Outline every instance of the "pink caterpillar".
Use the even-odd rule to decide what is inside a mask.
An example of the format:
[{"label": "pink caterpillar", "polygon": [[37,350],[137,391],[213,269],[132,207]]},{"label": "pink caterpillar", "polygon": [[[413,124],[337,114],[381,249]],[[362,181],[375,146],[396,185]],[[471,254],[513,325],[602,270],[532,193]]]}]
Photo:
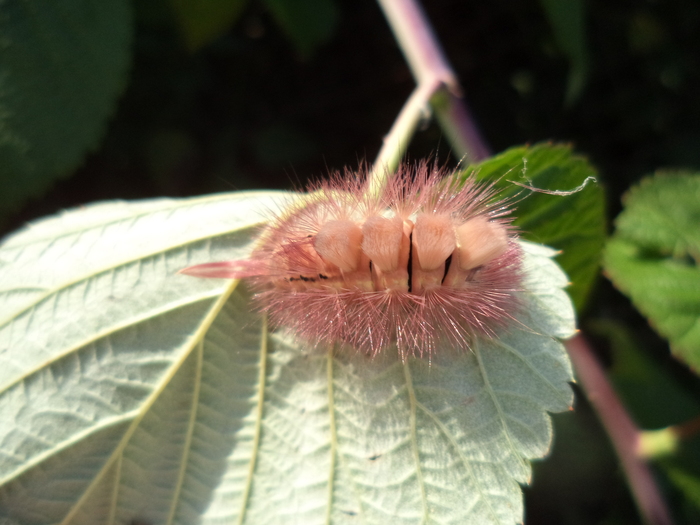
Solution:
[{"label": "pink caterpillar", "polygon": [[378,196],[367,191],[365,172],[336,178],[315,189],[272,221],[262,235],[259,246],[247,260],[208,263],[186,268],[180,272],[199,277],[250,278],[257,292],[256,301],[275,325],[289,328],[296,335],[315,344],[345,343],[372,357],[394,343],[403,359],[408,355],[431,355],[441,344],[456,348],[469,348],[475,337],[491,337],[511,321],[519,305],[516,296],[521,287],[521,252],[505,201],[494,200],[494,185],[477,183],[472,176],[465,180],[423,162],[416,165],[403,165]]}]

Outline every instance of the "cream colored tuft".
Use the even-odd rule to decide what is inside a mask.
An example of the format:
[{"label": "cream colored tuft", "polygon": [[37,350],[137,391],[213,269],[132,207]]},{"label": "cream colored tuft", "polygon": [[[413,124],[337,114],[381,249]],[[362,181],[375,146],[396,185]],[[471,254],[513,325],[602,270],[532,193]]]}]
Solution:
[{"label": "cream colored tuft", "polygon": [[434,270],[440,267],[453,252],[456,245],[455,231],[452,220],[449,216],[440,214],[423,213],[417,216],[413,233],[414,256],[417,256],[421,269],[426,270]]},{"label": "cream colored tuft", "polygon": [[384,272],[390,272],[397,269],[399,262],[399,258],[403,233],[403,221],[398,216],[391,219],[379,216],[373,216],[366,220],[362,227],[363,238],[362,243],[362,250],[379,269]]},{"label": "cream colored tuft", "polygon": [[325,223],[317,234],[314,241],[314,247],[322,259],[339,267],[341,271],[348,272],[354,271],[357,269],[361,252],[362,232],[359,226],[350,220],[332,220]]},{"label": "cream colored tuft", "polygon": [[484,217],[477,217],[469,220],[457,228],[457,233],[459,260],[459,265],[462,270],[469,270],[485,264],[505,253],[508,248],[508,237],[506,229],[499,223],[489,221]]}]

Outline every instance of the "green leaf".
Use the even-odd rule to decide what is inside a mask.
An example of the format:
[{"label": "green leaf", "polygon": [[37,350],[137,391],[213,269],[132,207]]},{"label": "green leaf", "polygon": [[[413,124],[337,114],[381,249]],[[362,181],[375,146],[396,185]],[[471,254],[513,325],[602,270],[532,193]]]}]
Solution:
[{"label": "green leaf", "polygon": [[567,57],[570,63],[570,69],[565,100],[565,104],[571,104],[579,98],[588,79],[590,59],[586,37],[585,18],[585,0],[569,0],[565,2],[557,0],[539,0],[552,28],[557,45]]},{"label": "green leaf", "polygon": [[597,175],[594,169],[584,158],[572,154],[571,148],[565,145],[539,144],[534,146],[512,148],[479,164],[467,166],[466,173],[475,172],[479,180],[498,180],[496,187],[502,190],[500,194],[502,198],[513,198],[518,194],[515,215],[515,224],[520,230],[523,238],[550,246],[562,252],[556,259],[569,277],[572,283],[568,290],[579,312],[585,305],[598,273],[601,253],[605,238],[604,192],[598,184],[589,184],[579,192],[566,196],[530,192],[510,182],[514,181],[545,190],[574,190],[589,177]]},{"label": "green leaf", "polygon": [[339,12],[335,0],[263,0],[272,14],[277,23],[292,41],[302,57],[307,58],[321,45],[330,39],[336,27],[339,17]]},{"label": "green leaf", "polygon": [[644,314],[659,333],[669,339],[673,353],[697,372],[700,370],[700,271],[698,264],[700,255],[700,175],[685,173],[660,173],[646,179],[629,191],[624,200],[625,208],[616,221],[616,232],[606,245],[604,261],[605,271],[617,288],[631,297],[633,304]]},{"label": "green leaf", "polygon": [[250,0],[171,0],[174,9],[177,17],[182,34],[189,50],[195,51],[212,42],[227,32],[238,19]]},{"label": "green leaf", "polygon": [[438,352],[433,361],[410,359],[403,363],[393,351],[372,360],[349,349],[323,350],[305,346],[284,331],[269,332],[264,317],[252,310],[246,288],[230,281],[197,279],[175,273],[183,267],[205,261],[247,257],[263,218],[290,197],[262,191],[194,199],[97,204],[42,221],[7,239],[0,249],[0,459],[0,516],[26,524],[177,523],[406,523],[521,523],[523,499],[518,484],[530,481],[529,459],[547,454],[551,441],[551,423],[546,411],[568,411],[572,401],[570,365],[562,345],[554,338],[573,334],[575,313],[563,289],[567,280],[545,247],[524,243],[526,277],[521,316],[499,339],[479,341],[469,353]]},{"label": "green leaf", "polygon": [[130,2],[123,0],[66,0],[58,2],[50,0],[5,0],[0,16],[0,160],[0,208],[5,214],[15,210],[28,198],[39,195],[55,180],[77,167],[87,151],[97,145],[124,85],[129,65],[132,30]]}]

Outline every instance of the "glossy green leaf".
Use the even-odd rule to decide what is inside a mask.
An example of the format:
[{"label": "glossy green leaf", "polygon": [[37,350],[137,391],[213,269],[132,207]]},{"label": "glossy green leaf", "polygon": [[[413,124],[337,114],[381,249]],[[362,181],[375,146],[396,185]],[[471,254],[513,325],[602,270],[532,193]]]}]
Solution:
[{"label": "glossy green leaf", "polygon": [[598,274],[602,249],[605,238],[604,192],[600,184],[590,183],[580,191],[567,196],[532,192],[514,184],[513,181],[544,190],[563,191],[575,189],[588,178],[596,175],[594,168],[582,157],[574,155],[568,145],[539,144],[534,146],[512,148],[477,165],[467,166],[467,173],[475,172],[478,178],[484,180],[498,179],[497,185],[503,198],[515,198],[515,224],[520,230],[523,238],[550,246],[562,251],[556,260],[568,275],[572,285],[567,289],[579,311],[584,306]]},{"label": "glossy green leaf", "polygon": [[189,49],[194,51],[212,42],[227,32],[238,19],[250,0],[171,0],[174,9],[177,17],[182,34]]},{"label": "glossy green leaf", "polygon": [[309,57],[315,50],[332,36],[339,18],[339,11],[335,0],[263,0],[278,24],[294,44],[302,57]]},{"label": "glossy green leaf", "polygon": [[179,268],[205,261],[247,257],[261,221],[285,199],[277,193],[243,193],[194,199],[92,205],[38,223],[6,240],[0,248],[0,421],[0,518],[11,518],[26,525],[54,523],[89,525],[138,522],[175,524],[470,523],[515,524],[522,520],[522,495],[518,484],[530,481],[530,458],[545,456],[551,444],[551,424],[547,412],[569,410],[572,400],[570,364],[558,337],[569,337],[574,331],[574,312],[565,291],[566,277],[552,260],[553,250],[524,242],[526,277],[519,320],[497,339],[479,341],[470,352],[439,351],[433,360],[410,359],[403,363],[393,351],[371,360],[348,349],[311,349],[283,331],[269,332],[264,317],[252,310],[245,287],[232,281],[199,279],[176,274]]},{"label": "glossy green leaf", "polygon": [[631,298],[636,307],[644,314],[659,333],[670,340],[672,351],[698,373],[700,369],[700,269],[698,265],[700,252],[700,175],[683,173],[661,173],[644,180],[624,197],[625,208],[616,221],[616,232],[606,245],[604,265],[606,272],[616,286]]},{"label": "glossy green leaf", "polygon": [[129,66],[132,29],[130,2],[123,0],[66,0],[58,2],[50,0],[5,0],[0,9],[0,160],[0,211],[7,213],[19,207],[27,198],[42,194],[56,178],[67,174],[81,162],[86,152],[97,145],[124,85]]}]

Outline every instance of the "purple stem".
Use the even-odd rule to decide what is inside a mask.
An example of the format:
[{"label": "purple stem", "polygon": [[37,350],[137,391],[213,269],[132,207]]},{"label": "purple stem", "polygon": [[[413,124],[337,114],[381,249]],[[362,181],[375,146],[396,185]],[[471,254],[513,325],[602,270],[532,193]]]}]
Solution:
[{"label": "purple stem", "polygon": [[611,440],[620,460],[638,508],[646,523],[656,525],[672,525],[672,519],[648,466],[638,453],[641,432],[629,415],[607,378],[600,363],[584,338],[579,334],[565,343],[576,372],[580,385],[599,417]]},{"label": "purple stem", "polygon": [[468,156],[470,161],[478,161],[487,158],[490,153],[462,97],[462,90],[456,75],[449,63],[419,3],[412,0],[377,0],[380,4],[419,86],[425,84],[441,83],[443,87],[432,99],[433,109],[456,154],[461,157]]},{"label": "purple stem", "polygon": [[[488,157],[489,151],[462,98],[462,92],[456,75],[449,64],[425,15],[417,0],[378,0],[415,77],[419,86],[426,82],[441,82],[446,88],[430,99],[434,110],[456,153],[461,156],[467,154],[473,162]],[[638,454],[640,431],[631,418],[610,384],[600,363],[583,337],[578,335],[565,343],[583,389],[599,416],[619,457],[640,513],[649,525],[672,525],[672,519],[648,466]]]}]

